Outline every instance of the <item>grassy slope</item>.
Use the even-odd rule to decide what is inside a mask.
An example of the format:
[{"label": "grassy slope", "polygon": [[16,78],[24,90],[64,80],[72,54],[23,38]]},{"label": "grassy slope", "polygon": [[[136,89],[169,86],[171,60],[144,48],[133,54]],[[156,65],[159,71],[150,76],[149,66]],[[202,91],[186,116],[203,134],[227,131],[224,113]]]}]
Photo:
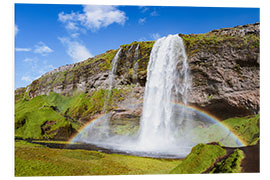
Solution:
[{"label": "grassy slope", "polygon": [[109,175],[140,174],[162,174],[167,173],[170,171],[182,161],[180,160],[165,160],[122,155],[112,154],[106,154],[94,151],[58,149],[52,149],[38,145],[35,145],[21,141],[15,141],[15,176],[58,176],[81,175]]},{"label": "grassy slope", "polygon": [[223,123],[229,126],[233,132],[242,138],[246,141],[248,145],[255,145],[259,139],[259,135],[260,131],[259,126],[260,115],[258,114],[254,116],[243,117],[239,118],[238,117],[234,118],[230,118],[226,120],[223,121]]},{"label": "grassy slope", "polygon": [[244,154],[242,150],[236,149],[227,159],[223,160],[222,161],[217,163],[210,173],[240,173],[241,171],[241,161],[243,160],[244,156]]},{"label": "grassy slope", "polygon": [[[108,96],[108,90],[101,89],[94,92],[90,95],[82,93],[76,93],[72,96],[65,96],[55,93],[51,93],[47,96],[45,95],[37,96],[30,100],[28,100],[25,98],[17,99],[15,106],[15,136],[25,138],[32,138],[41,139],[46,137],[53,138],[55,134],[51,133],[58,129],[62,127],[66,127],[70,125],[75,129],[77,129],[82,125],[78,120],[82,118],[89,120],[91,116],[97,113],[100,113],[103,109],[105,98],[109,97]],[[128,88],[119,90],[117,89],[112,89],[112,96],[108,100],[109,107],[106,108],[110,109],[114,106],[116,101],[120,101],[124,98],[121,97],[128,91]],[[41,128],[45,122],[56,122],[50,125],[51,129],[43,135]],[[66,118],[67,115],[70,118]]]},{"label": "grassy slope", "polygon": [[181,164],[180,164],[169,173],[174,174],[196,174],[201,173],[205,171],[212,165],[216,162],[216,158],[217,159],[225,155],[226,155],[226,150],[217,145],[216,145],[199,144],[194,147],[193,148],[190,154],[185,158]]},{"label": "grassy slope", "polygon": [[225,47],[223,46],[228,46],[240,49],[249,49],[250,51],[254,51],[258,49],[260,46],[260,38],[258,35],[254,34],[245,35],[244,37],[239,36],[221,35],[217,35],[211,32],[207,32],[209,33],[199,34],[188,34],[190,35],[181,34],[186,46],[188,56],[190,57],[194,55],[196,53],[202,50],[210,50],[214,52],[218,52],[218,49]]},{"label": "grassy slope", "polygon": [[[258,113],[257,115],[244,117],[236,117],[227,119],[223,121],[222,120],[222,124],[229,128],[232,132],[246,142],[246,145],[255,145],[259,139],[259,120],[260,116]],[[194,141],[196,142],[198,141],[203,143],[212,142],[219,142],[225,146],[233,147],[237,147],[238,146],[235,141],[235,139],[231,138],[228,135],[228,131],[222,130],[219,124],[213,124],[208,127],[204,127],[204,128],[197,127],[193,129]]]},{"label": "grassy slope", "polygon": [[[39,146],[35,146],[16,141],[15,154],[15,160],[16,176],[47,175],[73,175],[106,174],[146,174],[167,173],[176,166],[172,173],[201,173],[214,162],[216,158],[222,156],[224,150],[209,145],[199,146],[190,155],[186,157],[185,161],[179,165],[180,161],[169,161],[118,155],[110,155],[97,152],[78,150],[67,150],[51,149]],[[42,138],[40,130],[40,126],[46,121],[57,121],[53,128],[58,128],[71,123],[75,128],[80,126],[64,119],[61,113],[67,113],[70,117],[74,118],[82,116],[87,116],[88,113],[94,113],[100,111],[102,106],[103,101],[95,101],[105,96],[101,91],[90,97],[84,94],[76,95],[71,98],[54,94],[49,96],[38,96],[30,101],[22,100],[22,96],[16,98],[15,113],[16,135],[26,138]],[[234,132],[245,139],[250,145],[256,143],[259,138],[259,114],[258,116],[247,118],[231,118],[224,121],[224,123],[230,126]],[[206,47],[211,46],[215,47],[217,42],[230,43],[233,37],[227,37],[222,39],[218,39],[214,36],[200,38],[200,36],[184,36],[183,38],[188,44],[190,48],[189,55],[192,55],[198,48],[194,45],[201,44]],[[98,64],[101,69],[106,70],[110,69],[110,62],[117,50],[115,50],[95,60],[95,62],[103,60]],[[247,42],[253,42],[252,47],[259,47],[258,38],[252,35],[235,44],[240,47],[247,45]],[[239,161],[237,157],[241,157],[241,153],[238,152],[226,160],[226,166],[220,164],[219,169],[231,171],[228,165]],[[56,81],[50,83],[62,83],[64,76],[59,77]],[[52,110],[49,106],[54,105],[59,109],[60,113]],[[77,67],[79,69],[91,62],[89,60]],[[138,72],[146,73],[146,68],[141,68]],[[65,78],[67,79],[73,80],[74,76],[70,75]]]},{"label": "grassy slope", "polygon": [[24,99],[20,101],[15,104],[15,136],[17,136],[27,138],[42,138],[41,131],[41,127],[46,121],[57,122],[56,124],[52,125],[52,127],[51,131],[52,131],[60,127],[63,127],[70,124],[61,114],[55,111],[50,107],[52,105],[45,99],[48,97],[44,96],[34,97],[31,101],[24,100]]}]

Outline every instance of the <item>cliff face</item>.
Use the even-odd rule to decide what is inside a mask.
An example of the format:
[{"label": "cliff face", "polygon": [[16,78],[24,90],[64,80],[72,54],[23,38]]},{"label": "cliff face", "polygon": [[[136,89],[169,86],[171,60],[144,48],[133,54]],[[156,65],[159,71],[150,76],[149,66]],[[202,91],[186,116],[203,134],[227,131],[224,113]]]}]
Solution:
[{"label": "cliff face", "polygon": [[[40,95],[47,95],[51,92],[59,93],[65,95],[72,95],[74,91],[84,92],[86,93],[95,90],[108,87],[108,79],[109,73],[111,69],[111,62],[114,57],[116,53],[119,49],[114,50],[110,50],[104,53],[75,64],[68,65],[60,67],[59,68],[45,74],[41,77],[33,82],[27,87],[26,92],[30,98]],[[132,83],[137,82],[142,86],[144,86],[146,79],[146,73],[147,65],[152,46],[154,42],[148,41],[150,42],[134,42],[128,45],[121,45],[122,50],[120,54],[119,64],[117,70],[117,85],[127,85]],[[134,58],[135,50],[139,44],[140,49],[139,53],[136,58]],[[136,79],[133,77],[136,72]],[[135,63],[136,65],[136,71],[135,68]]]},{"label": "cliff face", "polygon": [[[192,87],[190,91],[189,104],[201,108],[222,119],[239,116],[244,116],[252,114],[257,114],[259,111],[259,72],[260,65],[259,56],[259,46],[260,23],[216,30],[203,34],[192,34],[188,35],[178,34],[183,38],[187,52],[190,69],[190,74],[192,78]],[[48,95],[51,91],[68,97],[81,92],[85,96],[69,102],[71,103],[70,108],[66,108],[61,113],[76,121],[77,118],[82,119],[82,114],[85,120],[89,119],[100,113],[104,104],[93,104],[96,97],[105,97],[107,92],[101,91],[108,88],[109,80],[109,73],[111,69],[111,63],[115,55],[119,49],[114,50],[110,50],[105,53],[75,64],[63,66],[45,74],[25,88],[16,89],[15,93],[16,99],[26,98],[31,99],[40,95]],[[114,99],[114,104],[111,108],[113,109],[122,108],[122,111],[115,111],[114,117],[118,118],[132,114],[138,116],[141,114],[142,102],[147,73],[147,67],[151,51],[154,41],[147,42],[134,42],[130,44],[121,46],[121,51],[115,78],[116,78],[114,88],[120,90],[116,92],[118,99]],[[136,104],[136,108],[126,108],[132,104]],[[81,107],[77,104],[87,98]],[[178,64],[180,69],[181,63]],[[88,101],[92,101],[90,105]]]},{"label": "cliff face", "polygon": [[227,28],[218,30],[214,30],[206,34],[192,35],[181,35],[186,42],[186,46],[191,73],[193,81],[193,86],[190,95],[190,103],[200,107],[223,119],[233,116],[242,116],[259,112],[259,71],[260,67],[259,52],[259,36],[260,32],[258,23],[244,26],[238,26],[234,28]]}]

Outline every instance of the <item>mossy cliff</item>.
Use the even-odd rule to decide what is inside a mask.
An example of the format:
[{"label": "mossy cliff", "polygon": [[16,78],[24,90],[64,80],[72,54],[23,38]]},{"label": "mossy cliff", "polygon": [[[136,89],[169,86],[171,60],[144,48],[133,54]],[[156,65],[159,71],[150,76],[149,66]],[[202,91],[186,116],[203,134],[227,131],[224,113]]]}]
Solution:
[{"label": "mossy cliff", "polygon": [[[114,50],[109,50],[104,53],[88,59],[84,61],[77,63],[60,67],[59,68],[45,74],[38,79],[34,81],[25,89],[27,94],[31,98],[40,95],[48,95],[50,91],[66,95],[72,95],[74,91],[77,91],[86,93],[92,90],[108,87],[108,80],[109,72],[111,69],[111,63],[116,53],[119,49]],[[134,79],[132,75],[135,73],[137,74],[136,79],[138,83],[142,86],[144,86],[146,79],[146,71],[149,58],[150,54],[154,41],[144,42],[134,42],[130,44],[121,46],[122,50],[120,55],[120,59],[118,63],[117,75],[119,79],[116,84],[123,85],[127,85],[132,83]],[[139,45],[139,52],[136,59],[134,58],[135,48]],[[137,68],[135,69],[133,68],[136,63]]]},{"label": "mossy cliff", "polygon": [[242,150],[236,149],[232,151],[227,151],[219,145],[217,144],[199,144],[194,147],[193,148],[190,154],[184,159],[182,163],[181,163],[170,172],[172,174],[189,174],[212,173],[240,173],[242,168],[241,163],[244,158],[244,154]]},{"label": "mossy cliff", "polygon": [[[111,50],[81,62],[74,64],[63,66],[45,74],[26,87],[16,89],[15,94],[15,131],[17,136],[28,138],[68,138],[80,127],[85,123],[103,113],[107,110],[115,110],[113,116],[119,125],[119,118],[128,117],[124,120],[131,120],[133,121],[141,115],[144,90],[147,76],[147,67],[151,51],[154,41],[147,41],[145,42],[132,42],[131,44],[121,45],[121,51],[115,77],[115,82],[113,90],[113,95],[108,99],[109,72],[111,69],[111,63],[115,55],[119,49]],[[227,28],[216,30],[203,34],[191,34],[189,35],[179,34],[183,39],[186,47],[192,80],[192,88],[189,94],[189,104],[193,105],[205,110],[223,120],[229,118],[238,117],[244,117],[250,115],[258,114],[260,109],[259,102],[259,45],[260,24],[256,23],[232,28]],[[103,108],[105,101],[108,105],[106,110]],[[181,68],[181,62],[177,66]],[[128,105],[136,105],[131,108]],[[121,108],[121,112],[116,110]]]},{"label": "mossy cliff", "polygon": [[257,114],[259,111],[259,80],[260,58],[259,54],[260,46],[260,35],[259,23],[249,25],[239,26],[232,28],[226,28],[218,30],[214,30],[208,33],[202,34],[179,35],[184,39],[188,56],[189,66],[190,66],[193,83],[190,93],[190,103],[203,109],[222,119],[223,119],[235,116],[243,116],[251,114]]}]

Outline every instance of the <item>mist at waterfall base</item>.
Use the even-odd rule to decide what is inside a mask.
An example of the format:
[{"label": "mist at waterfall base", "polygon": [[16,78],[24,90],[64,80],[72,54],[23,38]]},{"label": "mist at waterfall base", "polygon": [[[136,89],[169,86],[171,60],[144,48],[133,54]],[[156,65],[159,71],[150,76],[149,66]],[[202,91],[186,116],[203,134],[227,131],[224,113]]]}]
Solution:
[{"label": "mist at waterfall base", "polygon": [[[186,54],[182,38],[177,35],[169,35],[156,41],[152,49],[147,70],[147,79],[145,89],[143,105],[143,111],[141,116],[138,130],[132,133],[121,135],[114,133],[113,126],[110,126],[110,122],[112,111],[96,119],[89,124],[72,139],[72,142],[86,143],[135,155],[162,158],[183,158],[190,152],[192,147],[199,143],[220,142],[225,146],[236,147],[243,146],[242,140],[237,137],[226,127],[213,117],[197,109],[193,108],[187,104],[192,81],[189,75],[189,68]],[[121,53],[121,47],[112,61],[113,66],[109,77],[110,81],[109,88],[112,88],[115,71],[117,66],[117,62]],[[139,50],[139,44],[136,49],[135,57]]]}]

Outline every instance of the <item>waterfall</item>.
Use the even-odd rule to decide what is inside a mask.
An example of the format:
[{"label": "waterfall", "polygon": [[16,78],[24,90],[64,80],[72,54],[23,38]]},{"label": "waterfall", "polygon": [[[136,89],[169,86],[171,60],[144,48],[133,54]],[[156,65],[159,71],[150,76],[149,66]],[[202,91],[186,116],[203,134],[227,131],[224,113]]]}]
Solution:
[{"label": "waterfall", "polygon": [[[92,144],[118,152],[123,152],[141,156],[173,158],[178,157],[185,157],[190,151],[193,146],[199,143],[220,142],[230,147],[238,147],[243,145],[232,132],[212,117],[194,108],[190,108],[187,104],[189,100],[189,92],[191,89],[192,80],[189,74],[189,66],[182,38],[177,35],[169,35],[156,41],[152,49],[147,69],[147,78],[144,95],[143,109],[139,129],[136,134],[128,135],[122,135],[111,133],[109,122],[111,118],[111,112],[95,120],[88,125],[74,138],[73,142],[80,142]],[[111,92],[114,86],[114,81],[119,59],[121,55],[122,49],[120,48],[111,62],[112,66],[109,76],[109,95],[105,100],[104,111],[106,111],[110,101],[111,96]],[[137,60],[139,52],[139,45],[137,45],[134,55],[134,60]],[[132,104],[132,97],[126,99],[127,104]]]},{"label": "waterfall", "polygon": [[[119,58],[121,54],[122,48],[121,46],[114,57],[111,62],[111,72],[110,70],[109,75],[108,80],[109,78],[108,85],[108,93],[107,97],[105,97],[104,103],[103,110],[106,114],[101,118],[100,117],[99,123],[97,123],[99,128],[98,131],[94,131],[92,127],[89,129],[91,129],[89,133],[90,135],[91,133],[90,139],[94,139],[95,141],[105,139],[103,138],[108,138],[110,134],[110,127],[109,122],[111,118],[111,112],[108,112],[109,110],[112,99],[112,90],[115,84],[115,77],[118,65]],[[91,132],[92,130],[92,134]]]},{"label": "waterfall", "polygon": [[132,79],[135,84],[137,83],[138,79],[137,73],[138,69],[138,62],[137,61],[139,57],[139,45],[140,47],[139,42],[135,50],[134,55],[134,59],[135,63],[133,67],[133,72]]},{"label": "waterfall", "polygon": [[115,75],[117,70],[119,58],[121,54],[122,48],[123,47],[119,48],[119,49],[113,59],[111,63],[111,71],[109,73],[109,91],[111,91],[114,85]]},{"label": "waterfall", "polygon": [[[189,67],[187,62],[187,58],[182,38],[177,35],[169,35],[169,36],[158,39],[155,43],[152,49],[147,70],[147,78],[144,97],[143,108],[143,112],[140,123],[138,146],[141,150],[158,151],[163,150],[161,149],[180,145],[179,144],[179,129],[185,129],[181,126],[185,118],[175,118],[175,112],[174,102],[181,100],[183,104],[187,104],[188,92],[191,82],[189,75]],[[181,117],[186,117],[184,109],[181,113]],[[180,72],[178,69],[179,65],[181,67]]]},{"label": "waterfall", "polygon": [[104,111],[105,113],[108,109],[108,105],[109,105],[112,93],[112,90],[114,86],[116,72],[117,70],[119,58],[121,54],[122,48],[123,47],[119,48],[119,49],[114,57],[111,62],[111,71],[109,72],[108,83],[108,94],[106,98],[105,97],[104,106]]}]

